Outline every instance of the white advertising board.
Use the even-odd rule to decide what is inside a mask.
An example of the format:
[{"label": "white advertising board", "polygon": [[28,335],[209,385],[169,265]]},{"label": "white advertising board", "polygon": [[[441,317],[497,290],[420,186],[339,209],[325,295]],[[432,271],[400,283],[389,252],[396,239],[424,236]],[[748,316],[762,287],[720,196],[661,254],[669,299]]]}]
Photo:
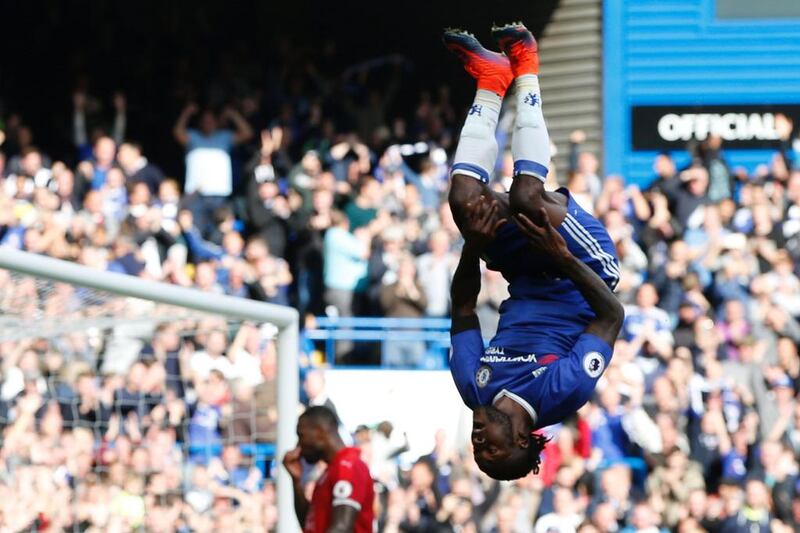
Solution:
[{"label": "white advertising board", "polygon": [[449,371],[403,370],[329,369],[325,371],[328,395],[335,405],[344,427],[351,433],[361,424],[373,427],[383,421],[390,421],[398,432],[408,434],[410,449],[406,457],[413,458],[432,452],[436,430],[443,429],[450,444],[461,450],[466,443],[471,429],[471,412],[463,403],[452,381]]}]

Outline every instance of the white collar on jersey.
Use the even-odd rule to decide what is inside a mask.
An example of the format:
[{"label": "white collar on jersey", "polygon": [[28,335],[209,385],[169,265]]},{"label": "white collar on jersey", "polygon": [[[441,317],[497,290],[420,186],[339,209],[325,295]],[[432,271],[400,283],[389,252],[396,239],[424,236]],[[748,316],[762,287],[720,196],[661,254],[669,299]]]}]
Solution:
[{"label": "white collar on jersey", "polygon": [[504,396],[509,398],[517,403],[526,410],[530,416],[535,427],[537,423],[538,417],[536,410],[524,399],[516,394],[505,389],[503,389],[493,398],[492,405],[496,404]]}]

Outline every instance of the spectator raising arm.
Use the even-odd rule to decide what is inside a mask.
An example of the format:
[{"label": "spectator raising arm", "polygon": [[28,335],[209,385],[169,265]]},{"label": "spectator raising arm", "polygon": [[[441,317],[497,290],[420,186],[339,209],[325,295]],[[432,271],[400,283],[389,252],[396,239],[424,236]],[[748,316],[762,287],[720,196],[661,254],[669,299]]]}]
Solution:
[{"label": "spectator raising arm", "polygon": [[631,441],[641,447],[643,451],[649,454],[658,454],[663,453],[662,435],[658,426],[650,417],[642,406],[644,391],[644,383],[635,383],[630,385],[630,398],[626,406],[625,413],[622,418],[622,426]]},{"label": "spectator raising arm", "polygon": [[651,217],[652,213],[649,203],[638,186],[632,185],[626,188],[626,192],[632,204],[636,218],[640,221],[646,221]]},{"label": "spectator raising arm", "polygon": [[221,117],[223,121],[227,119],[233,122],[235,126],[235,131],[233,139],[235,144],[240,144],[249,141],[254,135],[253,131],[249,124],[240,113],[231,107],[226,107],[223,111]]},{"label": "spectator raising arm", "polygon": [[116,92],[113,97],[113,105],[115,109],[115,115],[112,130],[112,137],[117,145],[118,146],[124,142],[125,138],[127,119],[126,110],[127,112],[127,101],[125,95],[121,92]]},{"label": "spectator raising arm", "polygon": [[197,105],[193,103],[189,103],[184,108],[178,118],[173,128],[173,135],[179,144],[183,146],[187,146],[189,142],[188,126],[188,122],[193,115],[197,113],[198,109]]},{"label": "spectator raising arm", "polygon": [[85,111],[87,96],[81,91],[76,91],[73,95],[73,141],[75,145],[80,150],[90,146],[86,129],[86,122]]},{"label": "spectator raising arm", "polygon": [[178,223],[181,229],[181,233],[186,243],[188,250],[196,261],[218,260],[222,259],[226,253],[222,247],[204,239],[194,224],[191,212],[187,209],[180,212],[178,216]]}]

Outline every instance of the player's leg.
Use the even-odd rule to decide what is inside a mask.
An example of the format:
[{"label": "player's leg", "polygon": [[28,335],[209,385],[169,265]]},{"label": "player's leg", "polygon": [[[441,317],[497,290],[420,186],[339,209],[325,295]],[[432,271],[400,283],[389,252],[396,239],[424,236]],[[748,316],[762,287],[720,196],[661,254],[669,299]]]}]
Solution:
[{"label": "player's leg", "polygon": [[524,214],[536,223],[541,223],[541,209],[545,207],[551,222],[565,238],[571,252],[589,266],[613,289],[619,280],[619,270],[614,245],[602,224],[578,206],[571,197],[545,192],[544,185],[550,159],[550,142],[542,111],[542,101],[538,77],[538,51],[535,39],[521,22],[493,28],[493,34],[503,52],[509,57],[516,84],[517,114],[512,143],[512,152],[515,174],[510,194],[510,200],[512,211]]},{"label": "player's leg", "polygon": [[540,223],[540,209],[545,207],[553,224],[560,224],[564,217],[565,206],[549,198],[543,186],[547,176],[550,159],[550,141],[542,111],[542,101],[538,78],[539,66],[537,42],[521,22],[493,28],[493,36],[510,61],[515,80],[516,88],[517,113],[512,142],[512,155],[514,159],[514,178],[510,194],[512,211],[523,213],[535,222]]},{"label": "player's leg", "polygon": [[451,209],[457,222],[461,219],[465,204],[483,194],[488,194],[488,183],[497,158],[498,148],[495,136],[495,132],[503,98],[513,76],[508,59],[500,54],[485,49],[474,36],[462,30],[451,29],[445,31],[443,38],[445,46],[461,60],[465,69],[477,82],[477,90],[474,102],[469,110],[462,129],[451,172],[451,186],[449,196]]}]

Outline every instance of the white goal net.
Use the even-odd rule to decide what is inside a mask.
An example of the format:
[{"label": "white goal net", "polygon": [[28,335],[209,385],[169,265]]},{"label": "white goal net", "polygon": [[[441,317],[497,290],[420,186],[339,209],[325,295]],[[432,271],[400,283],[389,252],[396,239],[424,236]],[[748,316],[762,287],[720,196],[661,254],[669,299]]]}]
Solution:
[{"label": "white goal net", "polygon": [[0,489],[0,531],[220,531],[293,531],[290,489],[272,460],[292,444],[297,403],[296,320],[292,310],[115,275],[2,248],[0,252]]}]

